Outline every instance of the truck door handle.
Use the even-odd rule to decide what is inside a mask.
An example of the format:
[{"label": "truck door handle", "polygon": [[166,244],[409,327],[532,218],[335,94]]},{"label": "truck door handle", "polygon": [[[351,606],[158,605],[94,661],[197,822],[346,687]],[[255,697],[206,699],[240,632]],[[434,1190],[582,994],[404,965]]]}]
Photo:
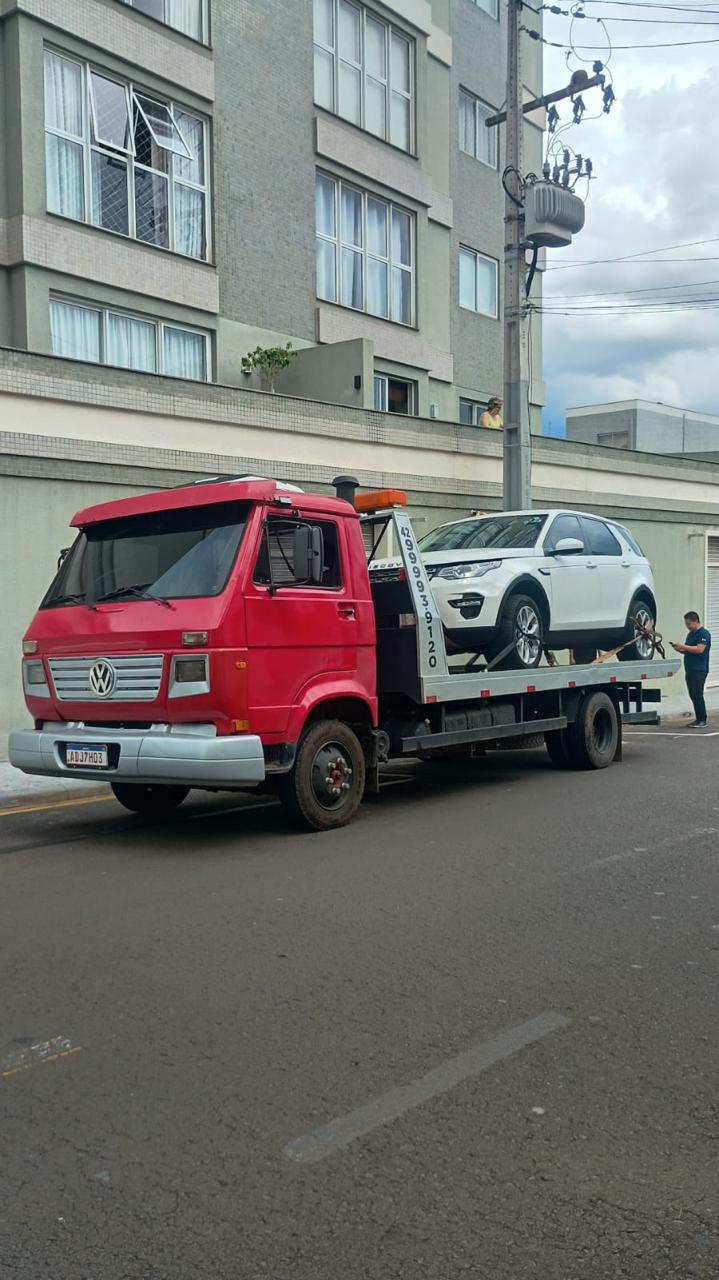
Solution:
[{"label": "truck door handle", "polygon": [[354,620],[356,616],[355,607],[352,605],[337,605],[337,612],[339,617],[348,620]]}]

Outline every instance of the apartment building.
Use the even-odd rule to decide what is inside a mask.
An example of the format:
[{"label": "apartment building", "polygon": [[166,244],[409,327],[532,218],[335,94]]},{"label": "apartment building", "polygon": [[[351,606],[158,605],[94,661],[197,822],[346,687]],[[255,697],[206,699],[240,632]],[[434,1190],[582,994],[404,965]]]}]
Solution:
[{"label": "apartment building", "polygon": [[[260,388],[242,372],[241,358],[256,346],[290,345],[300,353],[276,384],[287,395],[475,425],[488,397],[502,385],[503,130],[485,128],[485,118],[504,103],[505,30],[501,0],[11,0],[0,0],[0,345],[80,363],[134,370],[140,386],[171,395],[170,378]],[[537,422],[542,401],[540,332],[533,331],[533,419]],[[526,50],[527,94],[540,92],[541,64],[536,43]],[[541,130],[526,123],[527,168],[539,169]]]}]

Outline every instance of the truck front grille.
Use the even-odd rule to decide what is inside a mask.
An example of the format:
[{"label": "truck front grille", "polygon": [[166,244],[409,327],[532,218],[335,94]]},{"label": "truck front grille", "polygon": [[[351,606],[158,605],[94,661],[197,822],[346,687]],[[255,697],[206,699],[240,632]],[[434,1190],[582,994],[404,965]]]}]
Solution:
[{"label": "truck front grille", "polygon": [[48,664],[57,696],[60,701],[81,702],[149,702],[157,699],[162,681],[163,655],[132,655],[128,656],[63,658],[49,659]]}]

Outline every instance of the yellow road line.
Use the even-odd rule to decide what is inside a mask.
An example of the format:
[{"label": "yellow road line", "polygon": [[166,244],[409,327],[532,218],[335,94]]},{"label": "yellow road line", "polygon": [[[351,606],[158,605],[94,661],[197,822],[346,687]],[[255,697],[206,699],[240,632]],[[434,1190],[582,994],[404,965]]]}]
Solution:
[{"label": "yellow road line", "polygon": [[114,799],[114,795],[94,795],[96,796],[85,797],[69,800],[62,800],[30,806],[18,806],[0,809],[0,817],[7,817],[19,814],[32,813],[51,810],[106,802]]}]

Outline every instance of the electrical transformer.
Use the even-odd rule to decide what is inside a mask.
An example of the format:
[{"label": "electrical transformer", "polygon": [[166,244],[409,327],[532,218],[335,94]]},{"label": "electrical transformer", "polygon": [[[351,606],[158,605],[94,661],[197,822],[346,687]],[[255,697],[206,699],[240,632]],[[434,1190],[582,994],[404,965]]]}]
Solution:
[{"label": "electrical transformer", "polygon": [[583,202],[575,193],[550,181],[538,181],[527,186],[525,197],[525,238],[538,247],[561,247],[571,244],[572,236],[582,229],[585,219],[585,207]]}]

